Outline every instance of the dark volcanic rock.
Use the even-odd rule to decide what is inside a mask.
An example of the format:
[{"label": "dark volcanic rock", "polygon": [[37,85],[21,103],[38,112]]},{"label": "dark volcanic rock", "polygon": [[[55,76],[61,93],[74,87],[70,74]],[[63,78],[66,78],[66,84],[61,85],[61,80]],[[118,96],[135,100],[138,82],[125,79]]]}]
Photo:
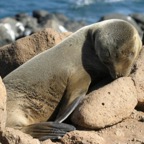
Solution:
[{"label": "dark volcanic rock", "polygon": [[24,37],[25,36],[29,35],[40,30],[38,26],[38,24],[37,19],[28,15],[29,14],[21,13],[23,14],[18,14],[15,16],[16,20],[20,21],[25,27]]},{"label": "dark volcanic rock", "polygon": [[[144,31],[144,14],[136,13],[132,14],[131,13],[131,17],[136,21],[143,31]],[[144,36],[142,42],[143,40],[143,45],[144,43]]]},{"label": "dark volcanic rock", "polygon": [[135,13],[130,15],[135,21],[139,23],[143,23],[144,25],[144,14],[139,13]]},{"label": "dark volcanic rock", "polygon": [[65,32],[70,31],[74,32],[82,27],[86,25],[87,24],[83,21],[77,21],[71,20],[67,17],[64,15],[60,13],[49,13],[48,11],[42,10],[35,10],[34,12],[33,10],[32,16],[31,16],[26,13],[21,13],[17,14],[12,18],[7,18],[0,20],[0,46],[2,46],[6,44],[9,44],[20,38],[27,36],[44,29],[45,28],[51,28],[57,31],[58,32]]},{"label": "dark volcanic rock", "polygon": [[38,19],[38,22],[40,22],[42,18],[47,16],[49,14],[48,11],[42,10],[34,10],[32,14],[33,16],[34,17]]},{"label": "dark volcanic rock", "polygon": [[70,20],[65,16],[62,14],[54,13],[50,14],[50,13],[45,16],[43,18],[42,16],[39,22],[40,26],[41,27],[48,28],[52,28],[59,32],[64,32],[68,30],[68,31],[72,31],[73,32],[77,30],[86,25],[87,24],[83,21],[78,21]]},{"label": "dark volcanic rock", "polygon": [[64,25],[64,23],[68,22],[69,20],[69,18],[64,15],[60,13],[54,13],[54,14],[61,24]]}]

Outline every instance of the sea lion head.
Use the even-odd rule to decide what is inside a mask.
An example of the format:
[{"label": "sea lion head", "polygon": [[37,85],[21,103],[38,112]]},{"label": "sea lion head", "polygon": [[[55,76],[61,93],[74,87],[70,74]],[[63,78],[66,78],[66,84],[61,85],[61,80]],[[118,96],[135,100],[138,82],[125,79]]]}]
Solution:
[{"label": "sea lion head", "polygon": [[116,79],[116,78],[124,76],[128,76],[130,73],[135,61],[137,58],[142,48],[142,43],[139,35],[136,29],[130,24],[129,23],[122,20],[111,20],[107,21],[101,23],[99,27],[95,32],[95,38],[94,36],[95,46],[95,50],[97,55],[99,59],[108,69],[112,78]]}]

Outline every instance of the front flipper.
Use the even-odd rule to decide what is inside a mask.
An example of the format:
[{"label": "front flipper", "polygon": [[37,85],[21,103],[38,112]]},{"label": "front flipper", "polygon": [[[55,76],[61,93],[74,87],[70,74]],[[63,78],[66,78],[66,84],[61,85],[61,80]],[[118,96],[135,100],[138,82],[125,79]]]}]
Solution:
[{"label": "front flipper", "polygon": [[65,110],[63,113],[62,112],[60,116],[59,114],[55,121],[56,122],[60,123],[64,121],[75,109],[79,104],[80,102],[84,97],[84,95],[78,97],[71,103],[73,104],[69,104],[71,105],[66,109]]},{"label": "front flipper", "polygon": [[59,139],[67,133],[67,132],[75,130],[75,127],[72,126],[68,124],[55,122],[43,122],[39,123],[30,125],[27,126],[22,128],[21,130],[25,133],[30,134],[32,137],[37,138],[42,141],[48,139]]},{"label": "front flipper", "polygon": [[[63,97],[61,106],[60,106],[58,114],[56,118],[55,122],[59,122],[60,123],[64,121],[76,108],[83,99],[85,96],[88,90],[88,88],[90,84],[91,80],[89,76],[90,75],[84,74],[83,73],[79,71],[78,73],[77,71],[77,74],[70,77],[69,82],[66,89],[65,93]],[[78,75],[79,73],[79,77]],[[85,77],[82,77],[83,76]]]}]

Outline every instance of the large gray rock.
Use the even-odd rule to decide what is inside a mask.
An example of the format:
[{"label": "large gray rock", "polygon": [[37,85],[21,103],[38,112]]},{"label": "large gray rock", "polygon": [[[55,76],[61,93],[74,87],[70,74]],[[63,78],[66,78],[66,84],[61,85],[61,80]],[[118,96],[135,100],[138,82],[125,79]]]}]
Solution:
[{"label": "large gray rock", "polygon": [[118,79],[107,85],[101,88],[90,93],[78,107],[73,113],[71,118],[73,123],[82,127],[84,127],[90,129],[98,129],[115,124],[121,121],[126,118],[131,114],[135,107],[137,103],[137,94],[136,89],[132,80],[130,77],[124,77]]},{"label": "large gray rock", "polygon": [[8,28],[10,28],[10,25],[8,24],[0,24],[0,47],[6,45],[6,44],[10,44],[10,43],[14,42],[15,38],[14,33],[9,33],[9,32]]},{"label": "large gray rock", "polygon": [[23,34],[25,30],[25,29],[22,23],[19,22],[12,18],[6,17],[8,18],[1,19],[0,22],[0,46],[2,46],[13,42],[18,38],[22,36],[23,36]]},{"label": "large gray rock", "polygon": [[[8,33],[12,33],[13,30],[14,36],[15,38],[12,39],[14,40],[22,36],[23,36],[23,34],[25,30],[24,25],[20,22],[14,19],[15,18],[8,17],[7,18],[1,19],[0,22],[2,24],[8,24],[10,26],[9,30],[10,32]],[[11,32],[10,30],[11,28]]]},{"label": "large gray rock", "polygon": [[23,24],[25,28],[24,35],[25,36],[29,35],[40,30],[39,26],[38,25],[38,20],[34,17],[29,16],[28,14],[23,13],[21,14],[17,14],[15,17],[15,19]]},{"label": "large gray rock", "polygon": [[136,22],[144,24],[144,14],[138,13],[133,13],[135,14],[131,14],[131,16]]}]

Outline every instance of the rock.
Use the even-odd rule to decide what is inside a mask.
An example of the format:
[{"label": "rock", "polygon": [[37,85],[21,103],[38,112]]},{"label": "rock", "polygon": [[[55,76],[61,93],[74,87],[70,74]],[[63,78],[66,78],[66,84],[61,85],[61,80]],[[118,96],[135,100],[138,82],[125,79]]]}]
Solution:
[{"label": "rock", "polygon": [[131,16],[127,16],[122,14],[116,13],[112,13],[114,14],[111,14],[104,16],[100,19],[100,21],[104,20],[113,19],[121,19],[126,21],[130,23],[136,28],[139,33],[139,34],[142,39],[143,34],[142,30],[139,26]]},{"label": "rock", "polygon": [[134,80],[135,86],[137,91],[138,103],[137,108],[143,110],[144,112],[144,63],[143,65],[144,59],[144,48],[143,48],[138,59],[136,63],[136,68],[135,72],[131,75],[133,80]]},{"label": "rock", "polygon": [[54,20],[49,20],[41,27],[47,28],[51,28],[57,31],[58,32],[67,32],[67,31],[62,25],[58,24],[58,22]]},{"label": "rock", "polygon": [[126,119],[126,120],[118,124],[111,127],[109,127],[97,132],[97,134],[101,137],[109,144],[140,144],[144,143],[144,123],[136,120],[134,119]]},{"label": "rock", "polygon": [[0,22],[0,46],[1,46],[14,42],[15,40],[23,35],[25,29],[22,23],[21,23],[17,21],[12,18],[3,18],[5,19],[1,19]]},{"label": "rock", "polygon": [[49,138],[48,140],[46,140],[40,143],[43,144],[62,144],[57,142],[56,143],[52,142]]},{"label": "rock", "polygon": [[144,24],[144,14],[139,13],[135,13],[130,15],[136,22]]},{"label": "rock", "polygon": [[1,137],[0,142],[2,142],[4,144],[40,144],[40,141],[37,139],[32,138],[31,136],[24,133],[18,130],[16,130],[12,128],[6,128],[4,132],[3,131],[3,136]]},{"label": "rock", "polygon": [[30,16],[24,13],[25,14],[17,14],[15,17],[15,19],[23,24],[25,28],[24,35],[25,36],[29,35],[35,32],[37,32],[41,29],[38,27],[38,22],[36,18]]},{"label": "rock", "polygon": [[87,25],[86,24],[84,21],[75,21],[72,20],[68,21],[64,23],[64,27],[69,31],[70,31],[74,32],[83,27]]},{"label": "rock", "polygon": [[26,13],[19,13],[15,15],[15,20],[16,18],[19,22],[21,19],[25,19],[23,18],[28,17],[28,14]]},{"label": "rock", "polygon": [[[133,13],[135,14],[131,14],[131,17],[136,21],[143,31],[144,31],[144,14],[138,13]],[[144,36],[143,38],[143,45],[144,43]]]},{"label": "rock", "polygon": [[61,140],[62,144],[106,144],[106,143],[103,138],[98,135],[94,132],[90,131],[74,131],[67,133]]},{"label": "rock", "polygon": [[116,80],[109,84],[90,93],[84,100],[76,109],[72,115],[71,119],[73,123],[82,127],[84,127],[90,129],[98,129],[103,128],[107,126],[113,125],[117,123],[130,116],[130,115],[134,109],[137,103],[137,95],[135,87],[133,82],[131,78],[129,77],[124,77]]},{"label": "rock", "polygon": [[87,25],[85,21],[77,21],[71,20],[64,15],[59,13],[54,13],[55,16],[61,25],[65,27],[68,31],[74,32],[83,27]]},{"label": "rock", "polygon": [[[19,22],[13,18],[8,17],[3,19],[2,20],[1,18],[0,23],[5,24],[9,24],[11,29],[11,31],[13,31],[14,35],[13,38],[14,36],[13,40],[14,40],[22,36],[25,29],[23,24]],[[9,33],[13,33],[11,32],[9,32]]]},{"label": "rock", "polygon": [[134,119],[141,122],[144,122],[144,112],[140,111],[134,110],[130,116],[131,119]]},{"label": "rock", "polygon": [[[41,27],[50,28],[52,28],[59,32],[65,32],[66,30],[74,32],[82,27],[86,25],[87,24],[83,21],[76,21],[70,20],[65,16],[63,14],[51,13],[53,14],[49,14],[42,18],[41,19],[40,23]],[[62,29],[59,27],[63,27],[64,30],[60,30]]]},{"label": "rock", "polygon": [[38,23],[42,26],[40,27],[44,26],[46,26],[44,25],[48,22],[46,21],[52,20],[56,21],[58,24],[59,22],[55,15],[50,13],[49,14],[41,18],[41,21]]},{"label": "rock", "polygon": [[60,13],[54,13],[55,16],[60,23],[62,25],[63,25],[70,20],[69,19],[69,18],[64,15]]},{"label": "rock", "polygon": [[11,28],[9,24],[0,24],[0,47],[5,45],[8,44],[12,43],[15,39],[15,38],[14,36],[13,38],[14,34],[13,32],[11,36],[11,33],[9,33],[9,28]]},{"label": "rock", "polygon": [[64,39],[72,33],[58,33],[52,29],[46,29],[44,30],[39,32],[32,35],[18,40],[12,44],[5,46],[0,48],[0,74],[3,78],[5,76],[12,71],[25,62],[34,56],[41,52],[54,46],[59,43]]},{"label": "rock", "polygon": [[0,76],[0,131],[4,130],[5,126],[6,116],[6,90],[1,78]]},{"label": "rock", "polygon": [[58,32],[66,32],[67,31],[63,26],[62,24],[61,26],[61,24],[57,18],[54,14],[50,14],[46,15],[46,16],[41,18],[40,25],[41,28],[51,28],[57,31]]},{"label": "rock", "polygon": [[47,12],[49,11],[43,10],[34,10],[32,14],[33,16],[34,17],[38,19],[38,22],[40,22],[42,18],[46,17],[49,13]]}]

